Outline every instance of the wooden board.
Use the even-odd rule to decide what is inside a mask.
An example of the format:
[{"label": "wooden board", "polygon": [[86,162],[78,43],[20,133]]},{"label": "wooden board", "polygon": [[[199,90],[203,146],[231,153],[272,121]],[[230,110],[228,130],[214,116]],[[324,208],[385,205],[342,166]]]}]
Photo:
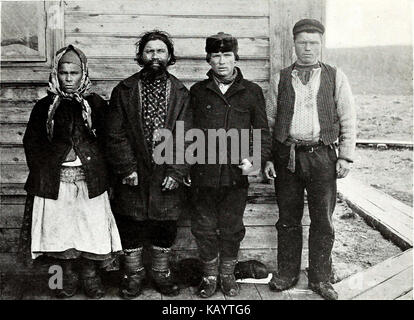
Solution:
[{"label": "wooden board", "polygon": [[[338,293],[339,299],[344,300],[352,299],[385,282],[389,279],[405,270],[409,269],[413,263],[413,250],[409,249],[370,268],[355,274],[335,284],[334,287]],[[405,280],[412,285],[412,281],[408,278]]]},{"label": "wooden board", "polygon": [[[126,78],[140,70],[139,66],[135,64],[133,60],[124,61],[123,59],[109,59],[112,61],[101,59],[95,59],[89,66],[91,81],[98,81],[109,80],[117,82]],[[179,61],[169,69],[171,73],[185,83],[200,81],[206,78],[206,74],[210,66],[204,61],[187,59]],[[47,84],[50,72],[48,69],[32,68],[28,69],[20,68],[9,68],[1,70],[3,83],[32,83]],[[267,66],[268,60],[240,60],[239,64],[246,79],[256,82],[266,82],[269,78],[269,70]]]},{"label": "wooden board", "polygon": [[268,16],[268,1],[264,0],[250,0],[247,2],[244,0],[229,0],[225,1],[217,0],[207,0],[203,1],[195,0],[178,1],[168,2],[168,6],[164,0],[140,1],[122,0],[120,1],[106,1],[104,6],[101,1],[71,1],[65,2],[65,14],[71,14],[81,12],[92,14],[117,14],[121,15],[125,14],[148,15],[160,14],[167,15],[185,15],[196,16],[200,15],[205,16],[209,15],[240,16]]},{"label": "wooden board", "polygon": [[162,30],[167,32],[173,37],[197,37],[204,38],[220,31],[224,31],[231,34],[236,37],[247,37],[268,38],[269,30],[269,21],[267,17],[235,17],[223,16],[219,17],[215,16],[207,17],[187,17],[155,15],[151,16],[124,14],[125,15],[103,14],[72,13],[65,15],[65,34],[71,36],[82,34],[86,34],[90,35],[97,34],[134,36],[138,36],[144,32],[154,29]]},{"label": "wooden board", "polygon": [[[6,111],[2,111],[3,108],[25,108],[32,109],[36,101],[46,96],[46,87],[44,83],[38,83],[37,86],[18,87],[2,85],[0,92],[0,112],[1,112],[0,121],[1,121],[3,117],[14,117],[13,112],[9,116]],[[119,82],[119,80],[94,80],[93,82],[92,91],[100,95],[105,99],[108,100],[113,89]],[[268,81],[255,81],[262,89],[266,97],[269,88],[269,84]],[[195,82],[193,81],[183,81],[183,84],[189,89]],[[17,122],[21,122],[22,118],[17,118]],[[24,118],[28,120],[29,114]],[[207,78],[205,75],[203,79]]]},{"label": "wooden board", "polygon": [[[106,35],[98,36],[87,36],[79,35],[77,36],[67,36],[65,39],[66,45],[72,44],[81,49],[89,59],[94,58],[127,58],[131,61],[136,57],[136,48],[135,44],[138,40],[137,36],[110,36]],[[190,58],[204,60],[206,56],[205,47],[206,40],[203,38],[173,38],[174,48],[174,54],[179,58]],[[269,39],[247,38],[238,38],[239,54],[240,60],[253,59],[269,59]]]},{"label": "wooden board", "polygon": [[392,300],[397,298],[404,294],[413,289],[413,267],[411,266],[390,278],[378,285],[370,289],[358,296],[352,300]]},{"label": "wooden board", "polygon": [[378,145],[385,145],[389,147],[404,147],[413,148],[413,141],[407,141],[387,140],[367,139],[357,139],[356,142],[357,146],[358,144],[365,145],[376,145],[378,148]]},{"label": "wooden board", "polygon": [[396,299],[397,300],[413,300],[413,292],[412,290],[408,292],[401,296]]},{"label": "wooden board", "polygon": [[412,247],[412,236],[413,230],[412,209],[404,204],[380,191],[364,184],[350,177],[338,181],[338,191],[341,197],[345,199],[349,206],[366,219],[372,223],[387,237],[391,239],[404,248]]},{"label": "wooden board", "polygon": [[288,290],[288,293],[293,300],[323,300],[323,298],[308,288],[308,279],[307,275],[305,271],[301,271],[298,283],[292,288]]}]

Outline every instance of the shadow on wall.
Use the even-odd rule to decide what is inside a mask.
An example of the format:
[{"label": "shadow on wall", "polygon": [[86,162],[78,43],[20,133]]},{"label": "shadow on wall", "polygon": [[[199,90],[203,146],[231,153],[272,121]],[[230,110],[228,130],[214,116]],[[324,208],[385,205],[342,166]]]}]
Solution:
[{"label": "shadow on wall", "polygon": [[373,94],[396,95],[412,95],[413,91],[413,46],[378,46],[376,47],[334,48],[326,48],[324,51],[323,61],[341,68],[348,77],[354,94]]}]

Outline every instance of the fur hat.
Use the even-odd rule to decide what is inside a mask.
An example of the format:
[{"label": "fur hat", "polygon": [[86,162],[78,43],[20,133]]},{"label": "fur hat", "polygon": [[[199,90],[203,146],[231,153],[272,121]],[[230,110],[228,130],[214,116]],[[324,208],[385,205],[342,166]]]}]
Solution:
[{"label": "fur hat", "polygon": [[238,42],[236,38],[229,34],[227,34],[223,32],[219,32],[219,33],[210,36],[206,39],[206,43],[205,50],[208,53],[227,52],[232,51],[236,56],[238,52]]}]

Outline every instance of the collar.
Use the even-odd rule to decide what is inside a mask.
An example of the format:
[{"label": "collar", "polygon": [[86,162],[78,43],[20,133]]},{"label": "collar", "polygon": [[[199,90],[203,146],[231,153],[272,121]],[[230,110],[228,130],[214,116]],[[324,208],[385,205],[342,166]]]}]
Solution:
[{"label": "collar", "polygon": [[[142,70],[125,79],[120,82],[128,88],[132,88],[137,85],[138,81],[142,79]],[[167,75],[173,86],[178,89],[182,89],[186,87],[174,76],[167,71]]]}]

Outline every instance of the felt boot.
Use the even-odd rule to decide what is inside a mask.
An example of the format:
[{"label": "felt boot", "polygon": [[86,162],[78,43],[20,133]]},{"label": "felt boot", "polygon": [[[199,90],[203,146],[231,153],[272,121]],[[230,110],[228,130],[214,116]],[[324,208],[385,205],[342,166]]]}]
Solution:
[{"label": "felt boot", "polygon": [[123,264],[124,274],[123,278],[121,282],[120,292],[120,296],[126,299],[132,299],[138,297],[142,293],[143,281],[145,277],[145,268],[144,270],[142,251],[143,253],[143,247],[133,249],[125,249],[124,251]]},{"label": "felt boot", "polygon": [[152,262],[151,273],[154,286],[156,290],[164,295],[169,296],[177,296],[179,293],[179,289],[178,285],[174,282],[169,265],[169,260],[171,249],[154,246],[152,246]]},{"label": "felt boot", "polygon": [[100,277],[97,271],[97,267],[96,266],[95,261],[87,259],[82,259],[81,270],[81,274],[80,272],[83,287],[85,295],[93,299],[101,299],[105,295],[105,291]]},{"label": "felt boot", "polygon": [[71,297],[75,295],[78,289],[79,285],[79,279],[77,274],[74,269],[74,260],[71,259],[67,260],[61,259],[59,262],[62,268],[63,274],[63,280],[62,289],[56,289],[55,294],[57,298],[67,298]]},{"label": "felt boot", "polygon": [[217,287],[218,265],[218,256],[214,259],[206,262],[203,261],[203,276],[198,288],[197,293],[200,297],[205,298],[211,297],[216,291]]},{"label": "felt boot", "polygon": [[226,258],[222,258],[220,262],[220,276],[219,274],[220,280],[220,286],[223,293],[228,296],[236,296],[239,294],[240,290],[239,284],[236,281],[234,273],[235,268],[237,261],[237,259]]}]

